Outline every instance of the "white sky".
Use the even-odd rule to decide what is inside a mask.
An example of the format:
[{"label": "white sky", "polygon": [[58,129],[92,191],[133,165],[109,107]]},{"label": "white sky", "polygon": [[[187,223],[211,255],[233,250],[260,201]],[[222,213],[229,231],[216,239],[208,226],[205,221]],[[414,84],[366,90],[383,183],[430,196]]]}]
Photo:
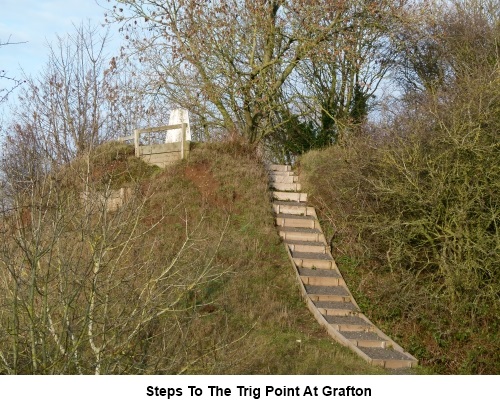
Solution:
[{"label": "white sky", "polygon": [[[29,75],[34,75],[42,69],[45,63],[48,52],[46,44],[55,40],[57,35],[62,36],[73,31],[73,24],[78,26],[82,22],[90,21],[92,25],[100,25],[104,23],[104,16],[105,10],[94,0],[0,0],[0,42],[5,43],[10,37],[10,42],[27,42],[22,44],[5,46],[0,48],[0,70],[5,70],[9,76],[19,77],[21,68]],[[110,33],[115,41],[109,45],[118,48],[119,36],[116,31]],[[101,5],[108,5],[107,0],[98,0]],[[110,48],[110,54],[115,50]]]}]

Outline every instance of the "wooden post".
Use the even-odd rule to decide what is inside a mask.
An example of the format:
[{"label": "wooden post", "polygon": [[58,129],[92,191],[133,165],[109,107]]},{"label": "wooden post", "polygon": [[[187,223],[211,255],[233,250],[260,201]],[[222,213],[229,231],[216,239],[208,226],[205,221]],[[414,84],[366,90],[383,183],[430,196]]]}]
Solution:
[{"label": "wooden post", "polygon": [[181,155],[181,159],[183,159],[187,158],[188,152],[186,149],[187,149],[186,134],[187,130],[187,123],[182,123],[182,136]]},{"label": "wooden post", "polygon": [[139,152],[139,139],[140,131],[137,129],[135,129],[134,132],[134,139],[135,155],[136,157],[140,157]]},{"label": "wooden post", "polygon": [[184,160],[184,124],[182,124],[181,133],[181,160]]}]

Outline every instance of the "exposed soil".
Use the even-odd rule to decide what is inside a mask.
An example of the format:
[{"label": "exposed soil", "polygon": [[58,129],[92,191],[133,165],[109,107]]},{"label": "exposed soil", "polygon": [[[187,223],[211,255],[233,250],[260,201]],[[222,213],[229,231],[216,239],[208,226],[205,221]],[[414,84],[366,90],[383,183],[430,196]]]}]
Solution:
[{"label": "exposed soil", "polygon": [[200,192],[203,199],[210,203],[215,202],[216,198],[217,191],[219,187],[219,183],[217,181],[213,176],[210,170],[210,165],[207,163],[202,163],[200,164],[187,166],[185,170],[185,177],[194,183]]}]

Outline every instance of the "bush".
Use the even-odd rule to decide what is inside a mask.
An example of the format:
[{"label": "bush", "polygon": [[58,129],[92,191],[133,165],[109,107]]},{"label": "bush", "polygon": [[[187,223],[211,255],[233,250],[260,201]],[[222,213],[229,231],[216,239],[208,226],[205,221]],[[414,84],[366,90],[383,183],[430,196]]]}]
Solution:
[{"label": "bush", "polygon": [[[401,337],[403,345],[436,371],[448,373],[499,373],[500,317],[500,147],[500,71],[499,56],[486,42],[498,39],[499,32],[494,19],[482,19],[482,27],[467,26],[470,15],[447,16],[441,28],[451,36],[439,37],[443,63],[448,65],[446,85],[428,92],[406,94],[404,113],[394,119],[381,137],[367,131],[364,138],[355,138],[344,148],[333,148],[307,154],[301,160],[301,168],[306,188],[313,194],[330,234],[334,251],[347,263],[346,274],[360,301],[372,315]],[[474,35],[474,30],[486,31],[487,35]],[[483,55],[484,49],[491,49],[490,55]]]}]

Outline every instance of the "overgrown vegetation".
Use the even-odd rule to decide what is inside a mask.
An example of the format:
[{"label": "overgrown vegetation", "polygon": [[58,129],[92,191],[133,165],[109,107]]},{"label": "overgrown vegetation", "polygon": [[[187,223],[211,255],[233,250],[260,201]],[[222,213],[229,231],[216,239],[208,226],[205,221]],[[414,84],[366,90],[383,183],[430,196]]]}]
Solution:
[{"label": "overgrown vegetation", "polygon": [[[25,79],[9,121],[2,125],[2,151],[0,167],[0,368],[5,373],[328,373],[374,371],[326,339],[298,299],[286,259],[273,228],[266,177],[256,155],[279,163],[299,161],[305,186],[316,199],[336,257],[364,309],[410,352],[439,373],[498,373],[500,346],[499,222],[500,10],[497,0],[466,0],[417,2],[311,1],[219,2],[115,0],[106,17],[119,25],[127,40],[119,55],[105,56],[106,34],[90,26],[81,26],[51,47],[48,63],[38,77]],[[137,160],[128,145],[105,142],[139,127],[165,124],[166,109],[173,105],[190,110],[195,139],[226,141],[197,147],[188,161],[162,171]],[[399,95],[370,117],[379,84],[390,71],[389,88]],[[118,192],[125,204],[108,211]]]},{"label": "overgrown vegetation", "polygon": [[[133,56],[138,54],[146,80],[145,87],[153,93],[160,92],[167,102],[188,108],[198,122],[199,135],[212,140],[225,131],[237,132],[251,143],[264,142],[280,150],[287,149],[288,144],[279,142],[280,135],[286,136],[285,127],[296,125],[293,118],[297,115],[315,125],[318,135],[301,143],[317,144],[318,138],[329,145],[337,140],[339,121],[358,121],[366,116],[370,99],[392,63],[389,37],[407,1],[384,1],[371,2],[352,0],[348,2],[335,0],[277,0],[250,2],[232,1],[203,2],[175,0],[165,3],[149,0],[116,0],[107,14],[108,20],[118,24],[126,34],[128,53]],[[297,146],[292,143],[289,152],[295,152]],[[286,159],[279,152],[273,158]]]},{"label": "overgrown vegetation", "polygon": [[[500,369],[500,162],[499,158],[500,104],[500,70],[498,21],[488,8],[466,9],[456,7],[447,10],[442,19],[431,19],[433,32],[428,35],[426,50],[433,48],[437,53],[426,59],[427,53],[420,54],[425,76],[414,76],[412,80],[423,80],[419,91],[408,92],[404,110],[382,129],[362,131],[344,147],[311,152],[300,159],[303,178],[321,208],[321,215],[329,230],[335,254],[343,264],[349,282],[364,308],[383,327],[395,332],[404,347],[438,373],[498,373]],[[436,54],[441,75],[430,81],[429,74],[435,71]]]},{"label": "overgrown vegetation", "polygon": [[[118,144],[105,144],[89,158],[83,157],[49,176],[40,176],[29,186],[5,199],[1,218],[0,270],[1,278],[0,324],[0,369],[2,373],[70,374],[77,373],[135,373],[265,374],[380,373],[346,349],[336,345],[316,323],[302,302],[284,249],[274,228],[265,172],[261,163],[254,159],[245,146],[205,144],[193,150],[189,161],[162,170],[146,165],[134,157],[132,147]],[[107,213],[103,199],[82,196],[109,195],[108,189],[130,186],[133,195],[116,211]]]}]

